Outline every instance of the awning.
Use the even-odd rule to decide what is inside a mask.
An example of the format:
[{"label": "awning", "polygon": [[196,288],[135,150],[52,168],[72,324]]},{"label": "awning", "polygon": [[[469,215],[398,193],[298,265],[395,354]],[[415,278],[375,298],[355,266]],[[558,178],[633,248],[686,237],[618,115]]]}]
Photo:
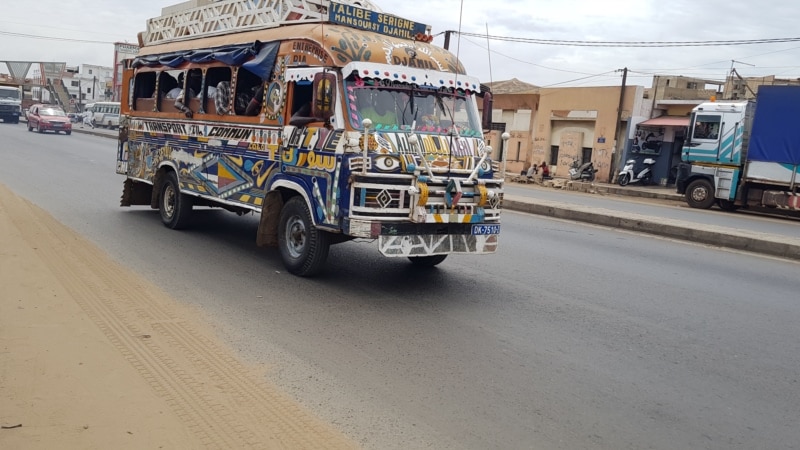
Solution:
[{"label": "awning", "polygon": [[674,116],[662,116],[647,120],[638,124],[638,126],[654,126],[659,127],[664,126],[689,127],[690,117]]}]

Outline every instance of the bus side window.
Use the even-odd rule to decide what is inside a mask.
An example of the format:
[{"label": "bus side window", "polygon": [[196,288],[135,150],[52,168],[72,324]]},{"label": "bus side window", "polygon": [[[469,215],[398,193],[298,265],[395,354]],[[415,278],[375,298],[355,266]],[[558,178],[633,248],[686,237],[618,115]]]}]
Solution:
[{"label": "bus side window", "polygon": [[231,69],[228,67],[213,67],[206,70],[205,80],[206,88],[205,109],[207,113],[215,113],[219,115],[224,115],[230,113],[230,103],[231,93],[230,89],[231,75]]},{"label": "bus side window", "polygon": [[154,108],[154,96],[156,85],[156,72],[142,72],[137,73],[133,81],[134,85],[134,100],[133,104],[136,111],[152,111]]},{"label": "bus side window", "polygon": [[291,115],[289,121],[290,125],[303,126],[311,122],[318,121],[313,116],[312,99],[313,101],[313,85],[311,81],[297,81],[292,87],[292,92]]},{"label": "bus side window", "polygon": [[243,68],[239,68],[236,71],[235,98],[234,99],[234,110],[237,115],[245,115],[249,103],[259,91],[259,87],[263,88],[263,80],[258,76]]}]

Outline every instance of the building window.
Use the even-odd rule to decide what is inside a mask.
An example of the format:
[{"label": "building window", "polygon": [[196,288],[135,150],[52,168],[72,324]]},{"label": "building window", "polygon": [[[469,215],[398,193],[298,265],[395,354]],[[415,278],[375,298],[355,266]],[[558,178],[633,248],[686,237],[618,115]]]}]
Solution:
[{"label": "building window", "polygon": [[582,148],[582,157],[581,164],[586,163],[591,161],[592,159],[592,148]]},{"label": "building window", "polygon": [[550,166],[557,166],[558,160],[559,150],[559,146],[551,146],[550,159],[550,163],[549,161]]},{"label": "building window", "polygon": [[88,74],[92,74],[92,69],[88,69]]}]

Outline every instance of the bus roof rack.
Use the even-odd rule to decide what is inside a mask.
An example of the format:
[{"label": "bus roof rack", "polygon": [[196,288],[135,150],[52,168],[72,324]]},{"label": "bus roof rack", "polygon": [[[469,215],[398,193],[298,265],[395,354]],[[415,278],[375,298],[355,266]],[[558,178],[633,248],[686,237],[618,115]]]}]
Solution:
[{"label": "bus roof rack", "polygon": [[[139,34],[140,46],[153,45],[235,32],[276,27],[287,24],[322,22],[327,21],[331,0],[195,0],[162,9],[162,16],[147,20],[147,30]],[[383,11],[369,0],[337,0],[336,3],[378,12]]]}]

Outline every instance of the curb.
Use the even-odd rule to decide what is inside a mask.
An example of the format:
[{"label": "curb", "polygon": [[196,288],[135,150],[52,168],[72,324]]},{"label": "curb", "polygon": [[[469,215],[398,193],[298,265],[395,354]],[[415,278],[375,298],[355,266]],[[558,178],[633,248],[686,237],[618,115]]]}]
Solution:
[{"label": "curb", "polygon": [[735,229],[705,225],[701,227],[694,223],[676,220],[661,220],[657,222],[650,217],[634,214],[622,214],[618,212],[601,208],[590,208],[572,205],[568,209],[559,203],[536,200],[536,204],[530,201],[523,201],[506,196],[503,201],[504,209],[588,223],[614,228],[656,235],[714,246],[734,249],[800,261],[800,239],[785,238]]}]

